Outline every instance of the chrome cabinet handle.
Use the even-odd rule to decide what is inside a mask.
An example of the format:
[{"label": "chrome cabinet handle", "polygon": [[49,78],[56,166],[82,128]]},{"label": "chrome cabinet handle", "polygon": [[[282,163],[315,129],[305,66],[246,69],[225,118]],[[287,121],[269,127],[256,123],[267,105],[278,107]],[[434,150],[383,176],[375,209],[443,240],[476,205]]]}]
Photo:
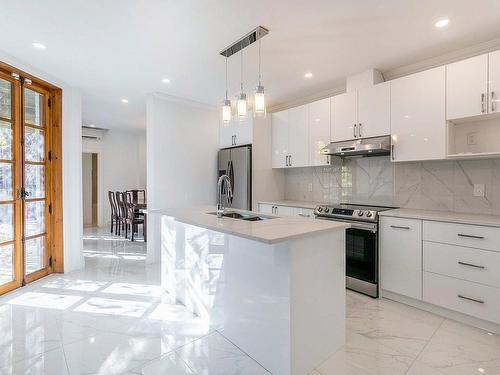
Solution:
[{"label": "chrome cabinet handle", "polygon": [[497,111],[496,110],[496,96],[494,91],[492,91],[491,94],[491,112]]},{"label": "chrome cabinet handle", "polygon": [[361,131],[362,129],[362,123],[359,123],[358,126],[358,137],[362,137]]},{"label": "chrome cabinet handle", "polygon": [[485,266],[482,266],[469,263],[460,261],[458,261],[458,264],[465,266],[481,269],[485,269]]},{"label": "chrome cabinet handle", "polygon": [[485,105],[485,95],[483,92],[481,95],[481,112],[484,113],[486,112]]},{"label": "chrome cabinet handle", "polygon": [[477,299],[469,297],[459,294],[456,296],[459,297],[459,298],[474,302],[482,304],[486,303],[482,300]]},{"label": "chrome cabinet handle", "polygon": [[357,131],[357,124],[354,124],[353,127],[353,135],[355,139],[357,137],[356,133],[357,135],[356,129]]},{"label": "chrome cabinet handle", "polygon": [[288,159],[289,157],[287,154],[286,157],[286,166],[290,166],[289,165]]},{"label": "chrome cabinet handle", "polygon": [[275,206],[275,213],[277,216],[278,212],[278,208],[279,207]]},{"label": "chrome cabinet handle", "polygon": [[484,237],[480,236],[471,235],[459,233],[457,235],[460,237],[475,239],[484,239]]},{"label": "chrome cabinet handle", "polygon": [[393,143],[391,146],[391,158],[394,162],[395,158],[395,146]]},{"label": "chrome cabinet handle", "polygon": [[234,145],[238,144],[237,143],[237,135],[234,135]]},{"label": "chrome cabinet handle", "polygon": [[289,155],[289,166],[292,166],[292,155]]},{"label": "chrome cabinet handle", "polygon": [[408,230],[411,228],[409,227],[403,226],[391,225],[391,228],[397,229],[401,229]]}]

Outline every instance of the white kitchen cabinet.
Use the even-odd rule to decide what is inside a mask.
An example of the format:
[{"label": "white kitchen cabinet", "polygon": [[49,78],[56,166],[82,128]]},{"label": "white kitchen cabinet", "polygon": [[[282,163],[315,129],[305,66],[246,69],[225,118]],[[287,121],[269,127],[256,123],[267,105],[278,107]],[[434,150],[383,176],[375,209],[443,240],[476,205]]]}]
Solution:
[{"label": "white kitchen cabinet", "polygon": [[252,144],[253,138],[253,119],[252,114],[253,113],[249,112],[247,118],[241,121],[233,116],[232,120],[227,124],[226,124],[221,121],[219,131],[219,147],[224,148],[238,146],[243,145]]},{"label": "white kitchen cabinet", "polygon": [[353,91],[331,97],[331,137],[332,141],[342,141],[352,139],[357,137],[357,92]]},{"label": "white kitchen cabinet", "polygon": [[295,215],[298,216],[306,218],[313,218],[315,217],[314,213],[314,209],[300,207],[296,207],[295,210]]},{"label": "white kitchen cabinet", "polygon": [[496,51],[489,54],[489,113],[500,113],[500,51]]},{"label": "white kitchen cabinet", "polygon": [[289,111],[289,154],[288,167],[301,167],[308,166],[309,162],[308,127],[308,105],[302,105],[302,106],[291,108]]},{"label": "white kitchen cabinet", "polygon": [[446,89],[447,119],[450,120],[475,116],[487,113],[488,109],[488,54],[486,54],[453,63],[446,66]]},{"label": "white kitchen cabinet", "polygon": [[288,160],[289,150],[288,146],[289,132],[289,110],[284,111],[276,112],[272,114],[272,168],[285,168],[288,164]]},{"label": "white kitchen cabinet", "polygon": [[295,207],[285,206],[275,205],[275,209],[274,214],[281,216],[295,216],[296,214]]},{"label": "white kitchen cabinet", "polygon": [[422,220],[388,217],[382,217],[380,221],[380,241],[381,285],[383,290],[420,300],[422,297]]},{"label": "white kitchen cabinet", "polygon": [[357,120],[358,126],[358,137],[369,137],[382,136],[390,134],[390,82],[383,82],[370,87],[368,87],[358,90],[358,116]]},{"label": "white kitchen cabinet", "polygon": [[309,104],[309,166],[320,166],[329,164],[329,157],[321,154],[320,150],[330,143],[330,98],[320,100]]},{"label": "white kitchen cabinet", "polygon": [[266,214],[274,214],[274,208],[275,206],[271,204],[263,203],[259,203],[259,212]]},{"label": "white kitchen cabinet", "polygon": [[393,150],[392,155],[392,161],[409,161],[445,159],[446,151],[445,91],[445,67],[439,67],[407,76],[391,81],[391,130]]}]

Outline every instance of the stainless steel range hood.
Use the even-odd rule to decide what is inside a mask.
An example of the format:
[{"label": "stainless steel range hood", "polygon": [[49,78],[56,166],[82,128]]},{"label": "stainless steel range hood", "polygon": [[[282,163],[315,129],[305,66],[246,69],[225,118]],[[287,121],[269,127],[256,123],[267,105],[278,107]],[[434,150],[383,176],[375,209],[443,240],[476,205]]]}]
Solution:
[{"label": "stainless steel range hood", "polygon": [[365,157],[374,156],[389,155],[391,151],[391,137],[389,136],[375,137],[371,138],[355,139],[347,141],[337,142],[332,142],[321,150],[321,154],[326,155],[338,156],[343,158],[350,157]]}]

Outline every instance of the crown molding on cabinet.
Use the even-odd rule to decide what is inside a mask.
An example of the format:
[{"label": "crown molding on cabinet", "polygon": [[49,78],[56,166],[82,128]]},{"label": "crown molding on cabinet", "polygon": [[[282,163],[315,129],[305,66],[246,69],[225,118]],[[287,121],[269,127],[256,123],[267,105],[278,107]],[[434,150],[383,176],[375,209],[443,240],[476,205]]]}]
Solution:
[{"label": "crown molding on cabinet", "polygon": [[[385,81],[391,80],[419,72],[465,59],[471,57],[494,51],[500,49],[500,38],[495,39],[455,51],[411,64],[388,70],[382,71]],[[270,113],[284,110],[340,94],[346,91],[345,82],[343,85],[339,85],[331,89],[325,90],[302,98],[272,106],[268,111]]]}]

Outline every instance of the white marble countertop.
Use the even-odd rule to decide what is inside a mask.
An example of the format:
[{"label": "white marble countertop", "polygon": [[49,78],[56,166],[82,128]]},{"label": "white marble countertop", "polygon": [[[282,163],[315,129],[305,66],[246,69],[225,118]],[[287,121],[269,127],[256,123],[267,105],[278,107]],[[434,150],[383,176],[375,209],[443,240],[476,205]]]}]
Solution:
[{"label": "white marble countertop", "polygon": [[395,209],[391,210],[385,211],[379,213],[380,216],[398,217],[405,218],[410,218],[435,221],[440,221],[456,223],[500,227],[500,215],[471,214],[467,213],[459,213],[447,211],[412,209]]},{"label": "white marble countertop", "polygon": [[[264,215],[252,212],[252,214],[261,216],[272,217],[272,219],[257,221],[248,221],[226,217],[220,218],[208,212],[215,212],[215,207],[209,206],[178,209],[164,209],[150,210],[149,214],[154,215],[169,216],[180,222],[212,230],[237,236],[270,244],[281,242],[334,230],[344,230],[350,227],[350,224],[346,223],[328,220],[320,220],[297,217],[282,217],[268,214]],[[248,211],[230,209],[230,210],[244,213],[248,213]]]},{"label": "white marble countertop", "polygon": [[274,201],[260,201],[257,203],[262,204],[268,204],[282,206],[295,207],[311,209],[315,209],[315,207],[319,205],[323,205],[326,203],[314,202],[301,201],[283,200],[278,200]]}]

